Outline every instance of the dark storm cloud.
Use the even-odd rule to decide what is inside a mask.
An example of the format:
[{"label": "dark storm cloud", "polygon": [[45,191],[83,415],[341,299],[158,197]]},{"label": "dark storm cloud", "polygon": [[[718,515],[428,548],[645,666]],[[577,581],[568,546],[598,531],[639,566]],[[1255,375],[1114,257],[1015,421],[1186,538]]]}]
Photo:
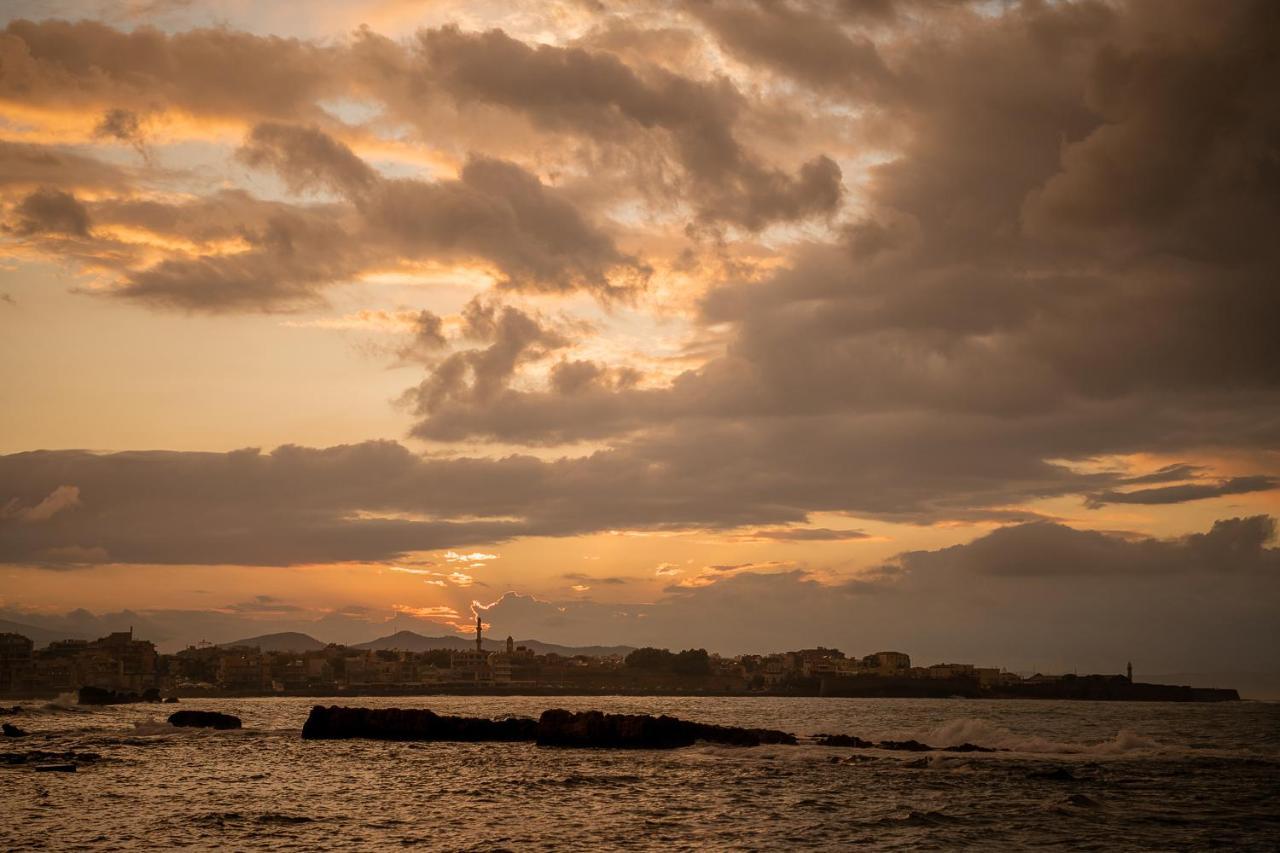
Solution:
[{"label": "dark storm cloud", "polygon": [[172,108],[197,114],[236,117],[313,117],[321,114],[315,100],[344,91],[339,82],[342,51],[293,39],[261,37],[217,27],[170,34],[144,26],[125,32],[96,22],[40,21],[15,20],[0,31],[0,64],[6,71],[0,78],[0,99],[39,106],[78,109],[104,104],[113,109],[140,112]]},{"label": "dark storm cloud", "polygon": [[806,8],[780,3],[709,2],[695,0],[684,7],[707,26],[723,46],[743,61],[763,64],[787,74],[815,88],[875,94],[892,83],[892,75],[881,58],[872,40],[865,35],[845,31],[841,26],[839,10],[825,3],[813,4]]},{"label": "dark storm cloud", "polygon": [[473,102],[496,104],[529,116],[537,125],[556,130],[571,130],[607,143],[622,144],[632,135],[663,129],[672,135],[676,157],[691,183],[690,199],[705,220],[729,222],[755,230],[777,221],[790,221],[834,212],[842,196],[841,171],[831,159],[820,155],[809,160],[793,175],[759,163],[734,136],[733,123],[746,103],[729,82],[703,83],[655,67],[643,75],[611,54],[582,49],[526,44],[499,30],[468,34],[452,26],[420,32],[419,39],[432,78],[463,105]]},{"label": "dark storm cloud", "polygon": [[1272,490],[1280,487],[1280,480],[1274,477],[1260,475],[1237,477],[1215,483],[1194,483],[1124,491],[1107,491],[1089,495],[1086,501],[1090,507],[1097,507],[1109,504],[1139,504],[1150,505],[1173,504],[1225,496]]},{"label": "dark storm cloud", "polygon": [[292,191],[297,192],[324,187],[347,197],[362,197],[378,180],[377,173],[352,152],[349,147],[316,128],[272,123],[255,125],[238,154],[241,160],[255,167],[270,168],[277,172]]},{"label": "dark storm cloud", "polygon": [[360,245],[327,211],[283,208],[258,226],[245,226],[238,231],[250,248],[244,252],[169,259],[127,275],[123,284],[110,292],[114,296],[165,307],[213,313],[250,310],[263,311],[283,310],[318,301],[322,288],[357,273],[370,256],[368,246]]},{"label": "dark storm cloud", "polygon": [[825,528],[771,528],[757,530],[748,535],[753,539],[762,539],[787,542],[792,541],[800,542],[809,541],[845,541],[869,538],[867,533],[856,530],[836,530]]},{"label": "dark storm cloud", "polygon": [[1172,578],[1184,572],[1218,573],[1280,570],[1280,551],[1265,546],[1275,538],[1276,522],[1269,515],[1216,521],[1209,532],[1170,540],[1126,537],[1097,531],[1077,530],[1057,523],[1039,522],[1003,528],[967,544],[932,552],[911,552],[898,558],[910,571],[928,573],[940,565],[974,574],[1016,577],[1091,575],[1158,574]]},{"label": "dark storm cloud", "polygon": [[[501,107],[527,117],[551,133],[581,136],[624,153],[648,146],[677,162],[682,178],[667,182],[677,197],[691,203],[704,221],[729,222],[756,230],[771,223],[832,214],[842,195],[840,170],[832,159],[814,153],[791,171],[773,166],[747,150],[734,135],[733,123],[753,105],[726,81],[706,82],[656,68],[635,69],[610,53],[526,44],[498,30],[472,34],[450,27],[422,31],[410,46],[362,30],[343,42],[320,44],[213,28],[170,34],[143,26],[126,33],[96,22],[17,21],[0,31],[0,62],[7,71],[0,83],[0,101],[44,107],[102,110],[99,132],[139,145],[138,116],[173,112],[246,121],[309,122],[337,126],[340,122],[322,106],[328,99],[353,98],[383,103],[390,117],[411,123],[425,120],[424,135],[439,133],[422,109],[441,99],[455,99],[462,106]],[[488,121],[484,116],[460,115],[455,130],[483,145]],[[648,192],[648,176],[631,175],[632,191]]]},{"label": "dark storm cloud", "polygon": [[600,577],[578,572],[579,573],[567,573],[562,576],[565,580],[570,580],[585,584],[612,585],[624,585],[629,582],[627,578],[612,576]]},{"label": "dark storm cloud", "polygon": [[[416,414],[425,415],[448,404],[483,405],[502,392],[520,364],[537,360],[569,344],[563,335],[541,324],[539,320],[516,308],[483,302],[476,299],[467,305],[463,313],[463,338],[488,344],[486,347],[462,350],[446,356],[433,365],[427,379],[406,393],[405,400]],[[436,437],[429,430],[423,430],[418,433],[421,437]]]},{"label": "dark storm cloud", "polygon": [[[786,423],[769,432],[737,428],[685,429],[584,457],[545,461],[517,455],[497,459],[420,457],[391,442],[316,449],[285,446],[265,455],[255,450],[224,453],[44,451],[0,456],[0,505],[16,508],[1,520],[0,561],[70,565],[109,562],[275,565],[296,563],[389,559],[408,551],[481,544],[528,535],[563,536],[619,529],[734,528],[803,523],[810,512],[830,509],[918,522],[951,518],[1008,517],[1000,507],[1043,496],[1095,490],[1115,478],[1080,474],[1030,458],[1024,450],[979,431],[972,437],[946,432],[936,417],[865,424],[841,421]],[[493,348],[473,355],[484,376],[499,378],[537,332],[522,318],[494,311]],[[74,488],[75,505],[36,519],[22,513]],[[910,479],[899,473],[912,465],[924,472]]]},{"label": "dark storm cloud", "polygon": [[13,221],[8,227],[13,232],[22,236],[41,234],[59,234],[77,237],[88,237],[90,232],[90,216],[84,205],[71,193],[52,188],[42,188],[26,196],[15,206]]},{"label": "dark storm cloud", "polygon": [[648,270],[637,260],[621,253],[608,235],[587,220],[570,203],[517,164],[475,156],[465,164],[458,180],[433,182],[408,179],[383,179],[347,147],[316,128],[262,123],[254,128],[239,156],[251,165],[273,167],[293,190],[325,188],[348,199],[361,219],[361,237],[381,244],[401,257],[475,257],[493,262],[506,277],[503,283],[508,288],[555,291],[583,287],[607,295],[622,295],[642,281]]},{"label": "dark storm cloud", "polygon": [[0,186],[17,188],[28,187],[33,189],[43,187],[74,188],[78,187],[108,189],[119,191],[128,186],[130,179],[128,172],[92,158],[44,146],[0,140]]},{"label": "dark storm cloud", "polygon": [[[767,483],[776,505],[917,518],[970,518],[1052,494],[1119,492],[1142,481],[1105,474],[1103,488],[1046,461],[1149,452],[1180,454],[1214,448],[1257,456],[1280,445],[1280,355],[1272,317],[1280,316],[1280,290],[1273,285],[1280,249],[1267,235],[1280,229],[1272,152],[1280,135],[1280,114],[1265,94],[1278,71],[1272,44],[1280,28],[1274,3],[1164,5],[1138,2],[1120,6],[1086,3],[1019,5],[998,16],[962,14],[945,39],[925,27],[882,51],[888,68],[910,70],[890,95],[868,94],[902,144],[896,159],[871,169],[865,213],[850,224],[841,245],[798,247],[787,265],[762,281],[716,287],[704,301],[704,321],[729,327],[728,351],[663,388],[556,382],[432,409],[418,426],[419,435],[545,444],[614,438],[617,457],[658,461],[676,482],[685,465],[708,476],[691,490],[728,479],[700,463],[709,458],[749,468]],[[546,107],[558,121],[579,120],[555,104]],[[731,492],[737,502],[757,499],[748,487]],[[1178,472],[1164,470],[1147,481],[1174,482]],[[1173,487],[1163,497],[1202,493]]]},{"label": "dark storm cloud", "polygon": [[141,117],[134,111],[122,108],[112,108],[105,112],[95,128],[94,137],[115,139],[130,144],[146,161],[150,159]]}]

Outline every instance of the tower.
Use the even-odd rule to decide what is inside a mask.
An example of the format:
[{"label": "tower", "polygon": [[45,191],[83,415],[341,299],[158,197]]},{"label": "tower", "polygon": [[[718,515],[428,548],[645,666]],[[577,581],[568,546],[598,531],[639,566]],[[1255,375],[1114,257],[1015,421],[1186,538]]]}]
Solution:
[{"label": "tower", "polygon": [[509,656],[514,654],[514,642],[513,637],[509,635],[506,641],[506,652]]},{"label": "tower", "polygon": [[480,615],[477,612],[476,621],[476,648],[477,652],[482,652],[482,624]]},{"label": "tower", "polygon": [[1133,681],[1132,663],[1128,661],[1127,666],[1127,679],[1131,684]]}]

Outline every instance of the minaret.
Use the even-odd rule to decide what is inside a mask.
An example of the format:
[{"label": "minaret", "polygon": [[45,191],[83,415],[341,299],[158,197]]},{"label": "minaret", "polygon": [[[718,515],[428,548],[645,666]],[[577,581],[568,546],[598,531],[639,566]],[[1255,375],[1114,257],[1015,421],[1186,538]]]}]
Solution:
[{"label": "minaret", "polygon": [[482,652],[482,627],[481,618],[479,614],[476,615],[476,648],[477,652]]},{"label": "minaret", "polygon": [[509,656],[514,654],[514,642],[513,637],[509,635],[506,641],[506,652]]},{"label": "minaret", "polygon": [[1133,681],[1132,663],[1128,661],[1127,666],[1127,678],[1130,683],[1134,682]]}]

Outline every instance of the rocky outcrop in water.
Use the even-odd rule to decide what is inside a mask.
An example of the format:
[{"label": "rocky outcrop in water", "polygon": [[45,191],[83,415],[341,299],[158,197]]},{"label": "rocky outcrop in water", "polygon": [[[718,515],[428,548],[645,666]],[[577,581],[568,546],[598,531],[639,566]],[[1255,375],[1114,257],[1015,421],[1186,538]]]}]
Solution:
[{"label": "rocky outcrop in water", "polygon": [[55,762],[64,763],[74,762],[81,763],[92,763],[98,761],[101,757],[98,753],[65,751],[66,752],[55,752],[40,750],[34,750],[26,752],[10,752],[0,753],[0,762],[9,765],[19,765]]},{"label": "rocky outcrop in water", "polygon": [[172,713],[167,720],[169,724],[176,727],[190,727],[211,728],[219,730],[239,729],[242,725],[241,719],[232,715],[210,711],[186,710]]},{"label": "rocky outcrop in water", "polygon": [[854,748],[861,749],[873,748],[875,744],[856,736],[846,735],[819,734],[815,736],[815,744],[821,746]]},{"label": "rocky outcrop in water", "polygon": [[851,735],[840,735],[822,734],[815,736],[814,743],[819,746],[840,747],[860,749],[876,749],[913,752],[937,751],[958,753],[987,752],[1000,751],[995,748],[981,746],[966,742],[958,745],[943,747],[934,747],[915,740],[896,741],[888,740],[873,742]]},{"label": "rocky outcrop in water", "polygon": [[18,727],[8,723],[4,723],[0,728],[4,736],[10,738],[18,738],[27,736],[28,732]]},{"label": "rocky outcrop in water", "polygon": [[537,724],[537,744],[546,746],[663,749],[689,746],[698,741],[735,746],[757,746],[763,744],[796,744],[795,735],[775,730],[740,728],[697,723],[668,716],[606,714],[599,711],[575,712],[556,709],[543,712]]},{"label": "rocky outcrop in water", "polygon": [[605,714],[599,711],[577,712],[550,710],[543,713],[538,721],[525,718],[490,719],[438,715],[426,709],[376,709],[314,706],[304,726],[303,739],[332,739],[361,738],[404,741],[534,741],[543,746],[629,748],[674,748],[688,746],[698,741],[739,746],[756,746],[762,744],[796,744],[795,736],[781,731],[739,728],[696,723],[667,716]]},{"label": "rocky outcrop in water", "polygon": [[[796,745],[797,736],[780,730],[724,726],[694,722],[664,715],[608,714],[598,711],[573,712],[561,709],[546,710],[537,721],[525,718],[494,719],[439,715],[427,709],[377,709],[330,706],[314,706],[303,728],[302,738],[315,740],[359,738],[396,741],[536,742],[539,746],[629,749],[670,749],[690,746],[699,741],[723,745],[751,747],[768,744]],[[851,735],[825,734],[815,736],[813,743],[820,746],[917,752],[996,752],[993,748],[968,743],[938,748],[914,740],[873,742]],[[206,712],[180,712],[173,717]]]},{"label": "rocky outcrop in water", "polygon": [[140,694],[133,692],[118,691],[90,686],[80,687],[78,694],[78,705],[104,705],[127,704],[143,702],[159,702],[161,697],[157,688],[149,688]]},{"label": "rocky outcrop in water", "polygon": [[398,741],[530,741],[535,739],[537,722],[526,718],[490,719],[440,715],[425,709],[379,709],[314,706],[302,730],[303,739],[338,739],[361,738]]}]

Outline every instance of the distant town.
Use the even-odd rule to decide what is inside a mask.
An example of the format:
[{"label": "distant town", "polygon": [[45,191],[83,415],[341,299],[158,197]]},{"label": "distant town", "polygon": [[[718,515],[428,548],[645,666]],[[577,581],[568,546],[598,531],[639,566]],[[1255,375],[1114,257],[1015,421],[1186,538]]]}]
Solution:
[{"label": "distant town", "polygon": [[1133,700],[1216,701],[1238,699],[1237,691],[1136,683],[1130,669],[1123,675],[1036,675],[1026,678],[999,668],[957,662],[915,667],[907,653],[886,650],[858,656],[823,647],[763,655],[721,656],[698,648],[675,652],[658,648],[592,647],[578,652],[531,641],[486,642],[478,622],[474,641],[404,632],[357,646],[323,644],[305,634],[276,634],[224,645],[196,644],[174,654],[159,654],[153,642],[135,638],[131,629],[94,640],[60,639],[38,649],[28,636],[0,632],[0,696],[51,697],[86,689],[127,700],[206,696],[298,695],[307,696],[466,693],[794,695],[798,696],[1125,699]]}]

